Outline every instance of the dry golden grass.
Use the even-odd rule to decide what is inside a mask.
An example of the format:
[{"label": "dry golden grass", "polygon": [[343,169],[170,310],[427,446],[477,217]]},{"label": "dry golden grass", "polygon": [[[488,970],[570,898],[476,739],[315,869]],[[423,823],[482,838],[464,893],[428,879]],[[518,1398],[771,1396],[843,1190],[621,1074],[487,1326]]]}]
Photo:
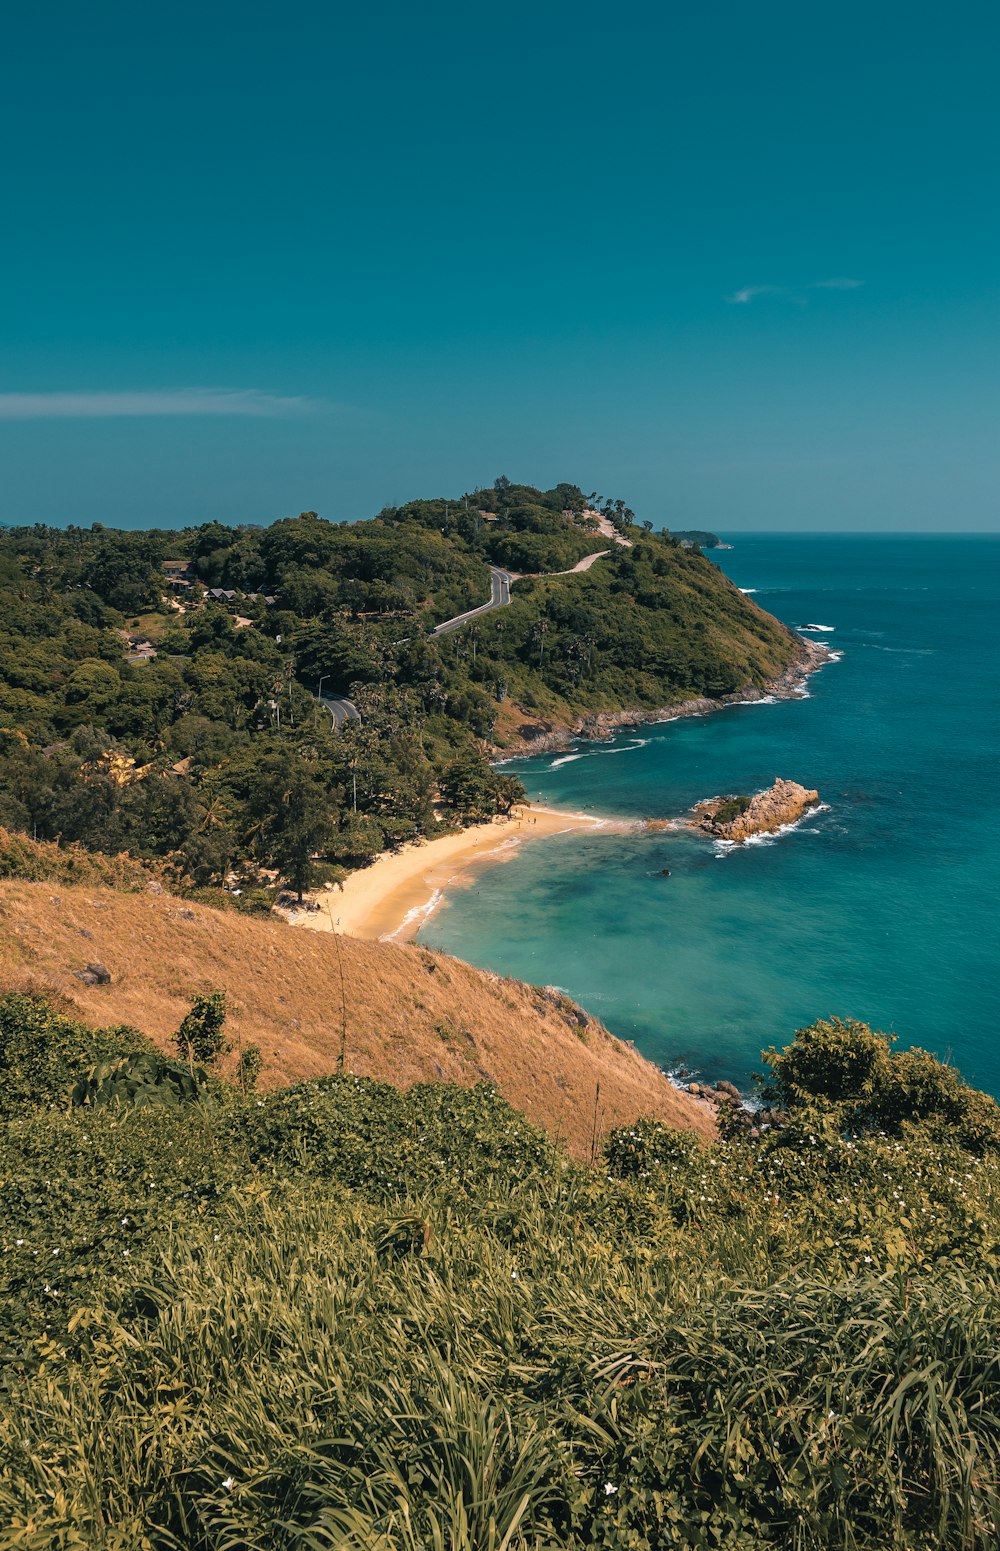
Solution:
[{"label": "dry golden grass", "polygon": [[[715,1126],[709,1109],[671,1087],[657,1069],[595,1022],[534,989],[425,950],[295,930],[279,922],[224,913],[164,894],[118,892],[104,888],[11,880],[0,883],[0,986],[55,993],[85,1021],[96,1024],[130,1023],[165,1048],[195,995],[219,987],[228,994],[230,1038],[260,1045],[264,1059],[262,1086],[272,1087],[336,1070],[344,1025],[339,947],[346,1004],[347,1070],[403,1086],[441,1078],[466,1085],[488,1079],[518,1108],[583,1158],[592,1148],[597,1084],[599,1133],[647,1114],[709,1137]],[[85,986],[72,973],[90,961],[103,962],[113,978],[108,987]]]}]

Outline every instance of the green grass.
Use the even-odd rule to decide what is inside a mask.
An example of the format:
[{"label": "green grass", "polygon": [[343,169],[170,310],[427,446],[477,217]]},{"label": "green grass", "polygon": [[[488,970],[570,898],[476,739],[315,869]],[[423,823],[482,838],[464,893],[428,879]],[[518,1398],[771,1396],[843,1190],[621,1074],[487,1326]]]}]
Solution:
[{"label": "green grass", "polygon": [[[405,1093],[346,1076],[243,1102],[214,1083],[200,1101],[98,1109],[69,1106],[64,1078],[76,1070],[81,1031],[15,998],[5,1008],[9,1051],[20,1018],[50,1047],[30,1093],[7,1121],[0,1158],[0,1256],[5,1284],[0,1450],[0,1546],[219,1551],[301,1548],[691,1548],[856,1548],[860,1551],[993,1547],[1000,1465],[1000,1214],[994,1116],[961,1147],[931,1105],[921,1124],[843,1126],[838,1105],[818,1094],[789,1105],[785,1127],[708,1147],[649,1122],[616,1134],[596,1171],[575,1166],[486,1086],[464,1093],[438,1083]],[[827,1063],[858,1037],[847,1028],[836,1050],[828,1024],[821,1045]]]}]

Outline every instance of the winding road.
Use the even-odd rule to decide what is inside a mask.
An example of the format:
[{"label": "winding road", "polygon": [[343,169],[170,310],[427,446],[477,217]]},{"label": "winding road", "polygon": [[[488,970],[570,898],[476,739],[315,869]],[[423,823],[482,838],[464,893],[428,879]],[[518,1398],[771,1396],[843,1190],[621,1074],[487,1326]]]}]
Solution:
[{"label": "winding road", "polygon": [[517,574],[494,566],[490,566],[491,598],[484,604],[466,611],[443,622],[430,631],[432,637],[448,633],[479,616],[497,608],[509,605],[511,583],[517,579]]},{"label": "winding road", "polygon": [[[453,617],[437,625],[429,634],[434,637],[449,633],[476,618],[495,609],[509,605],[511,601],[510,587],[513,582],[522,578],[522,574],[490,565],[491,596],[488,602]],[[549,577],[570,575],[585,572],[598,560],[609,553],[607,548],[586,556],[567,570],[551,573],[542,573],[531,579],[545,579]]]},{"label": "winding road", "polygon": [[[522,576],[501,567],[489,566],[491,593],[489,600],[483,604],[463,612],[437,625],[430,633],[431,637],[437,637],[451,632],[487,613],[511,604],[511,584]],[[335,726],[339,726],[350,720],[361,721],[357,707],[347,698],[319,695],[315,697],[320,705],[330,712]],[[564,576],[586,572],[597,560],[611,552],[607,548],[586,556],[569,569],[553,573],[543,573],[535,579],[544,579],[550,576]],[[608,523],[607,527],[618,543],[630,543],[616,535]]]},{"label": "winding road", "polygon": [[360,713],[353,702],[343,697],[319,695],[314,697],[323,708],[330,712],[335,726],[339,726],[348,721],[361,721]]}]

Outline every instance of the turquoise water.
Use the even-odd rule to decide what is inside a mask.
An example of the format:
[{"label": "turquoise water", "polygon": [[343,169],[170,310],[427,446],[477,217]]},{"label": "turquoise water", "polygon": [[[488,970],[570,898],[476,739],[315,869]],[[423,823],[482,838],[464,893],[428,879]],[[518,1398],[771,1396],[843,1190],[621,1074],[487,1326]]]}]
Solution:
[{"label": "turquoise water", "polygon": [[558,837],[525,847],[506,865],[481,869],[470,887],[455,890],[421,933],[421,941],[507,975],[560,986],[658,1063],[745,1082],[763,1048],[820,1015],[857,1017],[953,1059],[971,1080],[1000,1096],[1000,828],[996,821],[1000,725],[996,689],[1000,538],[738,535],[719,563],[762,606],[792,625],[823,624],[813,635],[844,655],[808,680],[808,699],[730,708],[706,717],[647,727],[613,741],[509,764],[537,800],[577,810],[620,816],[675,816],[704,795],[760,789],[779,775],[818,789],[828,809],[775,839],[722,853],[712,842],[686,835]]}]

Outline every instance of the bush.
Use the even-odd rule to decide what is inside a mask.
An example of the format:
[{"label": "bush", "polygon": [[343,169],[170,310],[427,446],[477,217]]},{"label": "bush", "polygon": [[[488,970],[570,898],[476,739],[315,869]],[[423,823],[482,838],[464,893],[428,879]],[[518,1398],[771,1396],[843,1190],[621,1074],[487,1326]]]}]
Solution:
[{"label": "bush", "polygon": [[948,1137],[974,1153],[1000,1149],[1000,1109],[991,1098],[967,1086],[957,1071],[921,1049],[892,1052],[891,1037],[872,1031],[866,1024],[831,1018],[797,1031],[793,1042],[782,1051],[771,1048],[762,1057],[773,1073],[764,1093],[794,1114],[796,1108],[827,1107],[835,1111],[828,1123],[856,1134],[882,1130],[898,1136],[905,1127],[921,1126],[937,1137]]},{"label": "bush", "polygon": [[746,812],[750,805],[752,798],[747,795],[739,795],[724,799],[715,810],[712,816],[712,822],[720,825],[729,823]]},{"label": "bush", "polygon": [[192,1068],[195,1062],[210,1066],[231,1048],[223,1033],[226,1012],[225,992],[218,990],[194,1000],[191,1011],[185,1016],[174,1040],[181,1055]]},{"label": "bush", "polygon": [[45,998],[12,993],[0,1000],[0,1120],[5,1120],[36,1107],[66,1104],[73,1086],[86,1077],[95,1063],[110,1062],[152,1051],[152,1047],[138,1031],[126,1027],[98,1030],[90,1029],[58,1013]]}]

